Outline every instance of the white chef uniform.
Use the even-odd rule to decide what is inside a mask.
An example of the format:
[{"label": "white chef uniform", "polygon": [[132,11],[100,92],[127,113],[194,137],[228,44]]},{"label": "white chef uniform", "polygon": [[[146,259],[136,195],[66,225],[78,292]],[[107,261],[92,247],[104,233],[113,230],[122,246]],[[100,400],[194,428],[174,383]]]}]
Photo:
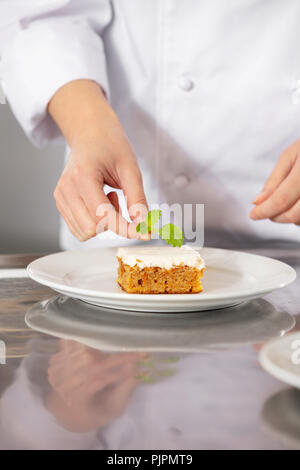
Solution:
[{"label": "white chef uniform", "polygon": [[[206,244],[211,244],[210,233],[219,232],[219,243],[224,235],[238,243],[245,237],[261,240],[282,239],[300,241],[300,230],[297,226],[276,224],[269,221],[251,221],[248,216],[253,198],[260,190],[282,151],[300,137],[300,57],[298,52],[300,5],[299,0],[275,0],[271,2],[246,0],[55,0],[0,0],[0,75],[6,95],[17,118],[29,138],[38,145],[61,139],[61,133],[47,113],[47,104],[58,89],[69,81],[83,78],[94,80],[102,86],[125,129],[136,153],[143,173],[146,193],[150,203],[204,203],[205,207]],[[82,246],[69,232],[63,223],[61,242],[63,248]],[[84,244],[88,246],[101,244],[99,237]]]}]

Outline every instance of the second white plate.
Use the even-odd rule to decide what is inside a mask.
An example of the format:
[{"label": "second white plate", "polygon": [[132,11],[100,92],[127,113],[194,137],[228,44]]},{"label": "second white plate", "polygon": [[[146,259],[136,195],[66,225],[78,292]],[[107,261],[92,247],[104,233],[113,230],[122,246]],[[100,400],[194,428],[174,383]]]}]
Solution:
[{"label": "second white plate", "polygon": [[266,371],[279,380],[287,384],[300,389],[300,332],[295,332],[297,333],[290,334],[282,338],[271,341],[263,347],[260,353],[260,362],[262,366]]}]

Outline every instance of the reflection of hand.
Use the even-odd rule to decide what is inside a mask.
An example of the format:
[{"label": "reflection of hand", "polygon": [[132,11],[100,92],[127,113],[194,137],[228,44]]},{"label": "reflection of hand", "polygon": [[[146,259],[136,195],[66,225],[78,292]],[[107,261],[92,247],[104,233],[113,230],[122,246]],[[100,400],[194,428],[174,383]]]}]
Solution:
[{"label": "reflection of hand", "polygon": [[76,342],[61,340],[61,350],[51,358],[49,363],[48,376],[52,391],[47,398],[47,404],[49,411],[53,413],[60,423],[67,429],[74,432],[86,432],[94,430],[105,425],[122,414],[137,383],[136,377],[139,361],[146,355],[142,353],[120,353],[108,354],[91,349]]}]

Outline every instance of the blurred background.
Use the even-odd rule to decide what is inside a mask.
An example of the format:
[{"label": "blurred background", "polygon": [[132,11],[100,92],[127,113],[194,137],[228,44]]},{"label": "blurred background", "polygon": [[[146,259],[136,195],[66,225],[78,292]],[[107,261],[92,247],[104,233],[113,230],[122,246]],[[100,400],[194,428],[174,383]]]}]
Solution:
[{"label": "blurred background", "polygon": [[63,165],[64,151],[63,147],[51,146],[41,149],[35,148],[27,139],[12,113],[8,104],[0,101],[0,150],[1,154],[0,163],[0,254],[59,251],[58,237],[59,221],[58,214],[53,196],[54,189]]}]

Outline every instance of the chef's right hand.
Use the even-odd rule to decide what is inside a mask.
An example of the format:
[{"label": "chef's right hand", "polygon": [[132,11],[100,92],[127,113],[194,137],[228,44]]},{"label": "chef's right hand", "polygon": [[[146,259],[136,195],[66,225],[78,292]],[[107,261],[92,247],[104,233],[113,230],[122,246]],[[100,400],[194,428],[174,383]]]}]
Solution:
[{"label": "chef's right hand", "polygon": [[[148,209],[141,174],[136,159],[117,116],[109,105],[99,85],[92,81],[86,80],[79,80],[69,83],[58,90],[50,102],[48,110],[65,137],[71,149],[68,161],[54,191],[54,195],[58,209],[68,225],[71,231],[79,240],[84,241],[93,237],[97,234],[108,229],[127,238],[148,239],[148,235],[142,235],[136,232],[137,223],[145,218]],[[112,192],[106,196],[103,190],[104,184],[123,190],[132,223],[128,223],[120,214],[117,193]]]}]

